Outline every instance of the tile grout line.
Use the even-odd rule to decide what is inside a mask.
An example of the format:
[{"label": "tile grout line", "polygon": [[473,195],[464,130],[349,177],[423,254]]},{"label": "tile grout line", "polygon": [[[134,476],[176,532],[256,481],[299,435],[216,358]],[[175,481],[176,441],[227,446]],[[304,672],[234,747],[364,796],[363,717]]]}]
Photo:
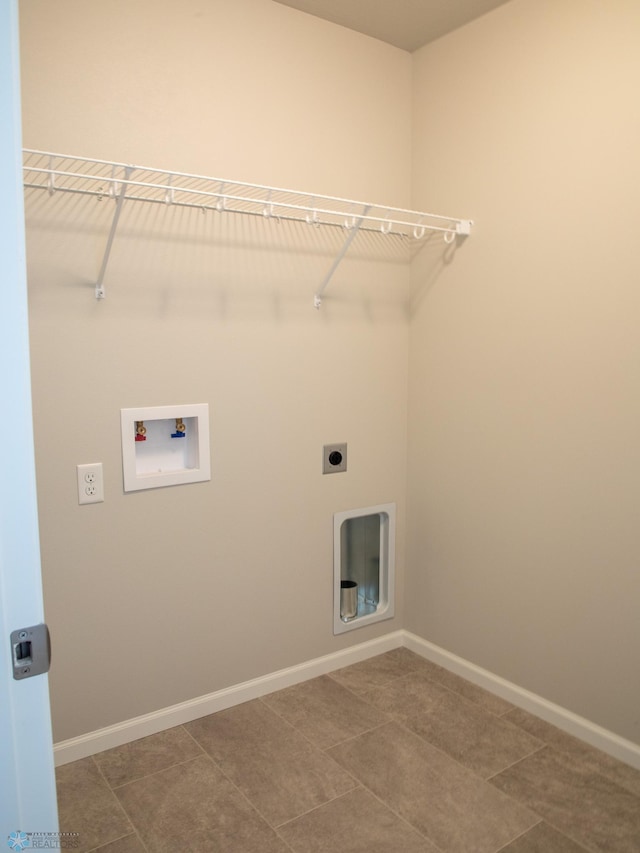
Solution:
[{"label": "tile grout line", "polygon": [[[184,724],[181,724],[180,727],[200,750],[204,755],[208,755],[202,746],[186,727]],[[207,716],[212,716],[210,715],[204,715]],[[192,722],[197,722],[195,721],[189,721]]]},{"label": "tile grout line", "polygon": [[559,833],[559,834],[568,839],[578,846],[585,853],[601,853],[596,848],[589,846],[585,846],[584,841],[579,841],[570,834],[564,829],[562,829],[554,824],[547,817],[542,820],[550,827]]},{"label": "tile grout line", "polygon": [[479,777],[484,779],[484,781],[489,782],[497,776],[516,766],[525,760],[540,752],[549,746],[546,742],[541,741],[541,745],[537,747],[530,752],[495,772],[486,777]]},{"label": "tile grout line", "polygon": [[[328,751],[336,747],[341,746],[365,734],[372,733],[395,720],[389,715],[389,719],[377,725],[330,745],[326,747],[319,747],[315,744],[296,726],[274,709],[270,708],[273,712],[297,732],[305,737],[312,747],[330,759],[355,782],[355,787],[350,790],[314,807],[274,827],[276,832],[281,828],[338,800],[350,795],[355,791],[360,790],[365,791],[375,798],[385,808],[420,837],[426,840],[435,847],[436,851],[440,851],[433,841],[424,835],[380,798],[346,768],[341,765]],[[332,679],[338,684],[369,707],[376,707],[337,680]],[[263,701],[264,697],[260,697],[259,701]],[[404,678],[408,673],[399,677]]]},{"label": "tile grout line", "polygon": [[[343,739],[324,747],[314,743],[308,735],[304,731],[284,717],[280,712],[266,704],[269,709],[281,719],[285,723],[295,730],[299,734],[304,737],[311,746],[322,754],[326,754],[328,750],[347,743],[354,738],[367,733],[371,732],[392,721],[391,717],[383,722],[365,729],[357,734],[348,736]],[[369,708],[373,706],[361,699]],[[328,757],[335,761],[331,756],[326,756]],[[264,701],[261,697],[259,701]]]},{"label": "tile grout line", "polygon": [[[447,753],[404,725],[404,721],[397,715],[379,709],[362,695],[354,691],[337,679],[331,679],[369,707],[389,717],[381,723],[326,747],[319,747],[315,744],[294,724],[282,716],[280,712],[269,706],[264,697],[259,697],[259,701],[266,705],[275,714],[297,732],[307,739],[311,746],[319,750],[330,758],[355,781],[356,787],[349,791],[315,807],[304,814],[312,812],[360,788],[368,792],[391,813],[420,837],[426,840],[439,850],[435,842],[415,827],[398,813],[387,803],[329,754],[329,750],[342,746],[366,734],[370,734],[383,727],[395,722],[413,736],[426,743],[467,772],[471,774],[481,782],[487,781]],[[384,689],[397,682],[409,677],[419,671],[419,667],[414,670],[389,679],[382,684],[371,687],[370,692]],[[483,708],[480,704],[468,699],[445,685],[435,682],[427,676],[427,680],[435,684],[440,688],[462,700],[481,708],[487,713],[497,716]],[[299,815],[277,826],[283,826],[303,816]],[[331,678],[331,673],[327,673],[327,677]]]},{"label": "tile grout line", "polygon": [[331,745],[327,747],[321,747],[316,744],[309,738],[307,734],[280,714],[280,712],[271,707],[260,697],[258,701],[262,702],[265,706],[283,722],[298,734],[303,737],[310,746],[319,753],[328,758],[345,772],[352,778],[355,778],[347,771],[331,756],[327,754],[327,750],[339,745],[343,744],[365,732],[374,731],[382,725],[386,724],[387,721],[343,740]]},{"label": "tile grout line", "polygon": [[[392,684],[405,678],[415,673],[419,669],[415,669],[389,678],[383,682],[378,684],[374,684],[367,688],[365,692],[386,688]],[[362,701],[367,701],[363,698],[363,694],[354,689],[347,684],[343,683],[341,679],[333,677],[338,673],[351,667],[345,667],[325,674],[338,684]],[[350,666],[357,666],[362,663],[366,663],[368,661],[362,661]],[[373,658],[368,660],[375,660]]]},{"label": "tile grout line", "polygon": [[144,780],[152,778],[160,773],[162,773],[175,767],[181,766],[208,756],[204,752],[202,755],[194,756],[190,758],[175,762],[151,773],[148,773],[142,776],[131,779],[110,789],[114,793],[129,785],[138,783]]},{"label": "tile grout line", "polygon": [[[524,726],[511,720],[507,721],[540,740],[556,752],[564,756],[569,760],[590,767],[590,762],[595,760],[596,764],[591,770],[606,778],[640,799],[640,794],[635,791],[624,782],[616,778],[615,765],[634,771],[640,775],[640,771],[625,762],[615,758],[602,750],[560,729],[552,723],[548,723],[530,712],[525,712],[538,721],[543,722],[561,735],[561,742],[557,743],[543,739],[540,735],[534,734]],[[570,744],[575,741],[578,749],[587,749],[586,754],[578,754],[572,750]],[[598,762],[600,756],[613,762],[613,766],[601,766]],[[563,744],[564,738],[568,739],[568,745]],[[516,707],[512,710],[519,711],[523,710]]]},{"label": "tile grout line", "polygon": [[[306,814],[310,813],[353,792],[362,786],[359,780],[345,768],[336,761],[326,750],[352,739],[352,737],[326,748],[320,747],[313,743],[307,735],[273,708],[263,701],[263,697],[259,697],[259,701],[261,702],[281,720],[305,739],[310,746],[316,751],[330,761],[350,778],[354,783],[354,787],[349,790],[313,807],[310,809],[273,827],[277,833],[278,828],[294,821]],[[372,731],[380,727],[377,726],[367,731]]]},{"label": "tile grout line", "polygon": [[[145,779],[148,779],[160,773],[177,766],[188,764],[189,762],[201,759],[204,756],[200,755],[170,765],[157,771],[129,781],[113,788],[107,783],[110,791],[133,829],[133,833],[140,843],[143,850],[149,853],[149,849],[144,841],[140,832],[136,824],[116,794],[117,791],[131,784],[135,784]],[[121,839],[114,839],[101,846],[90,853],[97,853],[108,844]],[[131,833],[127,836],[122,836],[122,838],[130,837]]]},{"label": "tile grout line", "polygon": [[[436,677],[429,666],[424,674],[425,679],[432,684],[475,707],[479,708],[486,713],[500,719],[505,715],[510,713],[517,708],[506,700],[502,700],[509,706],[498,713],[489,709],[481,702],[464,695],[463,693]],[[392,677],[383,683],[371,686],[366,692],[385,689],[391,685],[425,671],[418,665],[416,668],[397,676]],[[443,668],[439,667],[449,676],[453,675],[461,681],[474,687],[491,696],[498,696],[489,691]],[[332,679],[363,701],[367,701],[362,694],[357,692],[337,678]],[[330,678],[342,670],[337,670],[326,674]],[[513,722],[512,725],[522,728]],[[416,656],[422,661],[426,660]]]},{"label": "tile grout line", "polygon": [[[462,700],[467,703],[498,719],[502,719],[507,714],[514,710],[514,705],[498,713],[488,708],[481,702],[464,695],[461,691],[452,686],[429,675],[426,675],[427,680],[439,687],[447,691],[457,698]],[[496,695],[477,686],[459,676],[457,677],[476,688],[492,696]]]},{"label": "tile grout line", "polygon": [[[473,776],[476,781],[481,784],[489,784],[489,780],[484,779],[455,758],[444,751],[404,725],[400,719],[393,719],[369,731],[374,731],[382,727],[391,723],[395,723],[406,732],[432,748],[439,753],[445,758],[454,763],[469,776]],[[400,814],[388,803],[378,795],[361,780],[354,777],[360,786],[369,793],[388,810],[420,836],[442,853],[444,853],[433,840],[422,832]],[[525,830],[525,834],[544,820],[533,810],[528,807],[532,814],[540,818],[537,822]],[[511,800],[514,804],[521,805],[518,800],[503,792],[500,792],[506,797]],[[361,736],[355,735],[349,741]],[[541,747],[533,753],[534,753],[545,747]],[[512,843],[513,839],[507,843]]]},{"label": "tile grout line", "polygon": [[[407,713],[389,712],[394,720],[425,742],[463,767],[473,773],[480,779],[487,781],[544,748],[548,744],[540,738],[532,734],[514,722],[503,718],[512,711],[513,707],[499,714],[486,708],[483,703],[474,700],[457,691],[452,687],[436,680],[429,674],[425,674],[425,680],[430,684],[444,691],[456,700],[469,706],[480,712],[509,725],[516,730],[536,740],[540,745],[536,747],[510,764],[486,777],[473,769],[426,737],[409,726],[409,722],[415,718]],[[402,677],[409,677],[411,673]],[[430,712],[423,712],[428,716]]]},{"label": "tile grout line", "polygon": [[419,837],[425,840],[435,848],[434,853],[445,853],[435,843],[435,842],[410,823],[407,819],[402,816],[364,783],[356,779],[357,785],[352,789],[310,809],[305,812],[278,825],[275,829],[277,830],[294,822],[327,806],[351,795],[356,791],[361,790],[370,795],[385,809],[392,814],[403,824]]},{"label": "tile grout line", "polygon": [[[538,738],[540,745],[516,761],[486,778],[479,774],[438,746],[406,725],[406,715],[381,710],[363,695],[355,692],[336,678],[332,679],[374,710],[385,714],[388,718],[385,722],[324,748],[325,752],[338,746],[343,745],[365,734],[371,733],[384,726],[394,722],[456,764],[479,780],[488,783],[490,779],[528,757],[543,749],[547,744]],[[501,719],[501,715],[497,714],[485,708],[483,704],[465,696],[451,687],[434,679],[429,671],[424,677],[427,681],[445,692],[466,703],[497,719]],[[386,689],[391,685],[421,672],[420,666],[412,670],[390,679],[381,684],[370,688],[367,693]],[[528,734],[523,728],[510,721],[506,721],[515,728]],[[503,714],[509,713],[514,707],[506,709]],[[328,678],[333,674],[327,673]]]},{"label": "tile grout line", "polygon": [[[362,734],[374,731],[384,725],[388,724],[391,720],[386,721],[379,725],[325,748],[319,747],[311,741],[307,735],[273,708],[269,706],[267,702],[263,701],[264,697],[258,697],[257,701],[261,703],[279,719],[295,732],[303,737],[308,744],[318,753],[329,759],[343,772],[351,779],[354,785],[350,790],[329,799],[279,824],[274,825],[267,819],[251,800],[228,776],[225,771],[208,752],[206,754],[234,788],[238,791],[252,808],[278,836],[285,843],[289,849],[293,849],[279,833],[279,828],[295,821],[306,815],[318,810],[350,794],[359,789],[368,790],[358,779],[331,756],[327,750],[345,743]],[[400,818],[406,824],[410,826],[404,819]],[[377,797],[377,801],[384,802]]]},{"label": "tile grout line", "polygon": [[[140,840],[145,851],[148,849],[142,841],[139,835],[138,830],[131,818],[115,793],[115,789],[111,787],[96,759],[95,756],[91,756],[94,765],[104,783],[106,788],[119,809],[124,816],[131,827],[136,837]],[[112,839],[105,844],[109,844],[120,839]],[[120,836],[124,838],[129,836]],[[131,835],[132,833],[127,834]]]},{"label": "tile grout line", "polygon": [[435,841],[425,834],[400,814],[389,804],[363,783],[360,783],[364,790],[370,794],[385,808],[404,824],[408,827],[421,838],[425,840],[434,847],[437,853],[447,853],[440,848]]},{"label": "tile grout line", "polygon": [[[533,813],[539,815],[540,819],[539,824],[544,823],[564,837],[570,840],[586,853],[598,853],[597,849],[590,847],[585,847],[583,842],[576,839],[563,828],[556,825],[546,816],[542,815],[529,803],[523,800],[514,800],[528,809]],[[527,759],[547,749],[554,751],[554,746],[543,741],[543,746],[498,772],[487,778],[488,783],[502,773],[516,766]],[[513,799],[510,794],[503,793]],[[526,831],[529,832],[533,827]]]},{"label": "tile grout line", "polygon": [[[517,710],[517,706],[488,689],[477,684],[449,669],[421,656],[414,652],[420,660],[428,664],[425,675],[428,680],[470,703],[479,707],[486,712],[498,718]],[[499,700],[507,706],[498,712],[489,709],[480,701],[469,697],[446,682],[452,679],[474,688],[474,690]],[[446,676],[442,679],[438,678],[438,670]],[[412,672],[420,672],[419,667]],[[432,667],[436,667],[436,672],[432,672]]]},{"label": "tile grout line", "polygon": [[[221,765],[211,754],[207,752],[190,732],[187,732],[202,751],[205,758],[210,761],[215,768],[222,774],[224,778],[258,816],[264,823],[271,830],[280,838],[277,830],[266,817],[257,807],[248,796],[229,776],[225,770]],[[288,843],[283,839],[281,839],[289,849],[292,849]]]},{"label": "tile grout line", "polygon": [[113,839],[97,847],[92,848],[85,853],[99,853],[112,844],[116,843],[125,839],[135,837],[140,844],[145,853],[148,853],[148,849],[142,840],[134,826],[134,832],[121,836],[117,839]]},{"label": "tile grout line", "polygon": [[287,848],[295,853],[293,849],[278,832],[278,828],[271,823],[261,811],[252,801],[249,797],[228,775],[225,771],[212,756],[207,753],[207,758],[211,761],[215,768],[219,770],[227,781],[233,788],[239,794],[249,807],[270,830],[285,844]]},{"label": "tile grout line", "polygon": [[[391,718],[375,726],[353,735],[327,747],[320,749],[323,753],[328,754],[328,751],[337,747],[347,744],[356,739],[365,735],[370,734],[392,723],[397,721]],[[342,767],[330,754],[329,756],[338,766]]]},{"label": "tile grout line", "polygon": [[[393,721],[407,732],[438,752],[444,757],[458,765],[463,771],[472,776],[480,783],[491,785],[490,780],[508,768],[505,768],[497,773],[486,779],[476,773],[457,759],[423,737],[410,729],[400,720],[397,719]],[[528,805],[524,804],[527,809],[535,816],[539,818],[537,822],[526,829],[522,835],[526,834],[535,826],[544,821],[544,818],[536,811]],[[548,745],[544,743],[531,753],[515,762],[509,766],[514,766],[525,758],[535,754],[545,748]],[[400,818],[404,820],[401,815],[397,814],[394,809],[372,791],[369,792],[378,799],[389,809]],[[432,844],[437,847],[434,841],[427,836],[423,835],[417,828],[405,820],[413,829]],[[516,805],[523,805],[523,803],[506,793],[501,791],[501,793]],[[366,790],[370,790],[368,787],[362,783]],[[499,790],[495,786],[491,786],[495,790]],[[507,843],[511,843],[516,839],[512,839]]]},{"label": "tile grout line", "polygon": [[298,853],[294,849],[279,832],[277,828],[272,828],[276,836],[285,846],[291,853]]},{"label": "tile grout line", "polygon": [[292,818],[286,820],[274,827],[274,829],[278,830],[298,820],[323,808],[328,805],[346,797],[349,796],[359,789],[366,790],[365,786],[355,780],[357,783],[355,787],[341,794],[339,794],[323,803],[320,803]]},{"label": "tile grout line", "polygon": [[542,817],[537,823],[520,833],[516,836],[508,841],[503,845],[496,851],[493,853],[500,853],[508,848],[512,844],[520,839],[525,837],[531,830],[540,825],[544,823]]},{"label": "tile grout line", "polygon": [[[188,733],[205,755],[224,776],[227,781],[234,787],[250,806],[269,827],[281,838],[278,828],[297,819],[342,797],[361,787],[360,783],[349,771],[344,768],[331,756],[327,754],[325,749],[319,747],[310,740],[307,735],[286,719],[277,711],[264,702],[262,697],[258,697],[257,701],[261,703],[280,720],[298,734],[302,736],[305,740],[317,753],[330,760],[353,781],[354,787],[342,794],[336,796],[280,824],[273,825],[252,801],[227,774],[224,769],[210,754],[206,752],[193,735],[189,731]],[[282,839],[289,849],[292,849],[286,841]]]},{"label": "tile grout line", "polygon": [[[151,777],[172,767],[187,763],[192,760],[206,754],[200,745],[182,725],[174,726],[155,734],[160,734],[173,729],[181,728],[188,737],[193,741],[200,751],[201,755],[176,761],[150,773],[145,773],[141,776],[137,776],[122,783],[117,785],[111,785],[101,768],[97,760],[100,755],[120,749],[127,744],[101,751],[91,756],[100,774],[109,790],[113,792],[129,784]],[[145,737],[153,738],[157,735],[149,735]],[[144,737],[139,740],[144,740]]]},{"label": "tile grout line", "polygon": [[[433,743],[407,726],[402,719],[397,718],[391,721],[396,723],[406,732],[439,753],[443,757],[454,763],[461,769],[478,781],[484,783],[488,783],[493,778],[503,772],[505,768],[486,778],[477,773],[458,759],[447,752],[437,745]],[[546,744],[529,754],[532,755],[544,748]],[[513,766],[523,760],[522,758],[508,766]]]}]

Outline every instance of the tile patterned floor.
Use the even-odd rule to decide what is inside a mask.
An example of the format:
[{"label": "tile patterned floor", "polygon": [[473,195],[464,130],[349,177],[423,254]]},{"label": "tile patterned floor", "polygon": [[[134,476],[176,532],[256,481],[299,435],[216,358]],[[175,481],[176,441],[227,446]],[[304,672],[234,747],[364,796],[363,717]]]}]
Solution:
[{"label": "tile patterned floor", "polygon": [[207,853],[590,853],[638,853],[640,849],[640,773],[495,696],[402,648],[321,677],[57,769],[61,831],[79,832],[80,850],[104,853],[167,853],[179,850]]}]

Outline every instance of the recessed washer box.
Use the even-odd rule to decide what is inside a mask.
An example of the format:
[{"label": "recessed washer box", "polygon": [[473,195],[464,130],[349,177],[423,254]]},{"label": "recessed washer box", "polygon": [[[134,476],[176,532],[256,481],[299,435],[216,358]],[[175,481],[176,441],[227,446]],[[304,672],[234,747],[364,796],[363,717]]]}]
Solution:
[{"label": "recessed washer box", "polygon": [[334,513],[334,635],[393,617],[395,606],[395,548],[396,506],[394,502],[374,506]]},{"label": "recessed washer box", "polygon": [[209,419],[208,403],[121,409],[121,421],[124,492],[206,481],[210,480]]}]

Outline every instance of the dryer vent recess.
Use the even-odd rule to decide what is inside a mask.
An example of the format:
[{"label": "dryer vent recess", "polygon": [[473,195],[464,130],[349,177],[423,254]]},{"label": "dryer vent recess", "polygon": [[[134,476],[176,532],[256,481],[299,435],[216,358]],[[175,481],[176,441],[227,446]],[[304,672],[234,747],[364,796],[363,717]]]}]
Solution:
[{"label": "dryer vent recess", "polygon": [[347,443],[341,443],[326,445],[323,448],[323,474],[346,472],[347,468]]}]

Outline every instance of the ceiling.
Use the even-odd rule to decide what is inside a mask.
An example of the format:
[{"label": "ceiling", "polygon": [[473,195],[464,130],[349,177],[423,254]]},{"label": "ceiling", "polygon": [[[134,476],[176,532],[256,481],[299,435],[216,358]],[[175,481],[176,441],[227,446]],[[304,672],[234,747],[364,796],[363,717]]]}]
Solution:
[{"label": "ceiling", "polygon": [[411,52],[503,4],[509,0],[274,0],[285,5],[370,36]]}]

